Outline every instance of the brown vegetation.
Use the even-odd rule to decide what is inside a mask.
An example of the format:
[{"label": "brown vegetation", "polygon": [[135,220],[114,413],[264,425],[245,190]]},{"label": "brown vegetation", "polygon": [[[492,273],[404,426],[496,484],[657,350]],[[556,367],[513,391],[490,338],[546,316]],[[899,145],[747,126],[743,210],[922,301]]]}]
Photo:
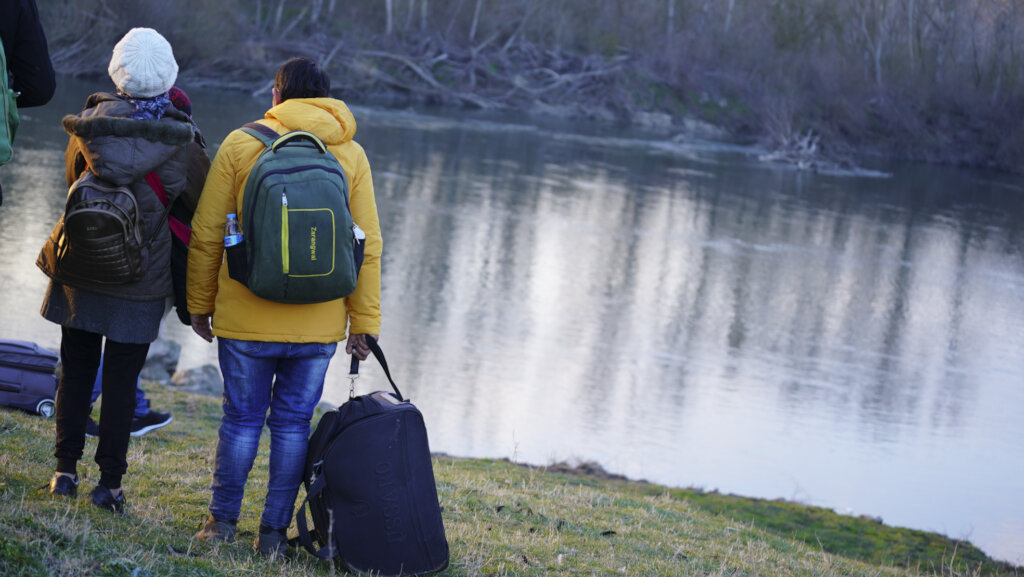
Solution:
[{"label": "brown vegetation", "polygon": [[293,55],[310,55],[328,66],[341,97],[362,102],[444,103],[479,108],[511,108],[611,120],[644,121],[670,119],[677,131],[696,118],[724,128],[737,140],[758,141],[778,148],[813,137],[819,152],[832,156],[867,154],[1015,170],[1024,145],[1019,123],[1024,85],[1019,47],[1024,39],[1024,4],[1013,0],[561,0],[366,0],[354,3],[331,0],[100,0],[92,5],[63,0],[38,0],[58,69],[66,74],[103,75],[111,46],[131,26],[154,26],[171,40],[187,80],[249,90],[264,88],[279,62]]}]

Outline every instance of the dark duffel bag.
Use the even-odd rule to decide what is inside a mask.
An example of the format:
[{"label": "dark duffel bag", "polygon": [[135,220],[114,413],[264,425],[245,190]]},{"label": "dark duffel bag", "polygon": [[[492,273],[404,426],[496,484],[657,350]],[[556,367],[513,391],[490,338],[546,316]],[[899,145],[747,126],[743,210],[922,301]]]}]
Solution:
[{"label": "dark duffel bag", "polygon": [[[446,569],[449,561],[449,549],[444,530],[423,417],[418,409],[403,397],[392,379],[379,345],[367,338],[372,350],[392,385],[394,393],[380,391],[352,398],[337,409],[324,414],[311,437],[304,480],[307,496],[296,514],[299,542],[311,553],[322,559],[337,559],[345,569],[356,574],[391,575],[424,575]],[[308,504],[315,531],[309,531],[306,515]],[[358,374],[358,361],[353,357],[352,374]],[[313,536],[320,546],[314,546]]]},{"label": "dark duffel bag", "polygon": [[15,407],[49,417],[55,413],[56,378],[55,371],[59,355],[32,342],[15,340],[0,340],[0,404]]}]

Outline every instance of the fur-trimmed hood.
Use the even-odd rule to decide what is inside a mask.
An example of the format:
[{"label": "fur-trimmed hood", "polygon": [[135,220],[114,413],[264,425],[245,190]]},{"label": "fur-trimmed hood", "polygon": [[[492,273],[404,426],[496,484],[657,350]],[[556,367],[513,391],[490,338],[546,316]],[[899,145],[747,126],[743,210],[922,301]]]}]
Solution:
[{"label": "fur-trimmed hood", "polygon": [[68,115],[63,118],[62,124],[66,132],[79,141],[83,159],[93,172],[104,179],[116,184],[128,184],[139,179],[182,149],[194,140],[194,127],[187,115],[169,106],[160,120],[134,119],[128,117],[134,110],[134,105],[117,95],[109,93],[97,93],[89,97],[85,110],[76,115]]},{"label": "fur-trimmed hood", "polygon": [[192,125],[179,122],[172,122],[100,116],[82,117],[75,115],[66,115],[61,121],[66,133],[87,139],[100,136],[137,137],[156,142],[174,145],[184,145],[191,141],[195,135]]}]

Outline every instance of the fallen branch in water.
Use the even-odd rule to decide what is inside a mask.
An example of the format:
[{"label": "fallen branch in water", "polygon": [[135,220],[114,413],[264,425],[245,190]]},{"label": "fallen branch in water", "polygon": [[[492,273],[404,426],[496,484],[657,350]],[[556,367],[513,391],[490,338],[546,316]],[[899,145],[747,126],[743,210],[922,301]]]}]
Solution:
[{"label": "fallen branch in water", "polygon": [[[357,55],[382,58],[394,60],[402,64],[432,88],[433,92],[460,100],[483,109],[491,109],[503,107],[499,104],[475,94],[457,92],[441,84],[427,71],[405,56],[399,54],[377,51],[360,51]],[[419,91],[415,86],[399,84],[396,80],[391,79],[387,82],[411,92]],[[385,76],[380,76],[383,80]]]},{"label": "fallen branch in water", "polygon": [[789,166],[797,169],[818,173],[847,176],[885,177],[892,176],[887,173],[862,168],[855,165],[851,159],[829,159],[820,149],[820,136],[809,130],[803,134],[785,138],[777,150],[758,156],[759,160]]},{"label": "fallen branch in water", "polygon": [[762,161],[783,163],[792,165],[801,170],[814,168],[821,159],[819,153],[820,136],[816,135],[809,129],[804,135],[786,136],[775,151],[759,156]]}]

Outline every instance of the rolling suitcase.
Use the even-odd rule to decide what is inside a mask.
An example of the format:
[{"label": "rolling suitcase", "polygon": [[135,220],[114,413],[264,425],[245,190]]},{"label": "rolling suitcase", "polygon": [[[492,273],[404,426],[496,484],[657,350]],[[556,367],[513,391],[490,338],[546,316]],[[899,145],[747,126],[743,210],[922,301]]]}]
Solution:
[{"label": "rolling suitcase", "polygon": [[48,417],[53,416],[55,409],[55,398],[57,385],[55,371],[58,359],[57,354],[32,342],[15,340],[0,340],[0,404],[18,408]]},{"label": "rolling suitcase", "polygon": [[[369,338],[371,349],[391,383],[394,393],[381,391],[354,397],[336,409],[324,414],[310,439],[304,482],[307,494],[296,515],[299,542],[311,553],[322,559],[338,559],[347,571],[365,575],[424,575],[445,569],[449,561],[449,549],[444,530],[423,418],[418,409],[403,397],[392,379],[380,347]],[[309,531],[305,512],[308,505],[315,530]],[[357,375],[359,361],[353,358],[352,374]],[[316,547],[312,541],[314,537],[321,547]]]}]

